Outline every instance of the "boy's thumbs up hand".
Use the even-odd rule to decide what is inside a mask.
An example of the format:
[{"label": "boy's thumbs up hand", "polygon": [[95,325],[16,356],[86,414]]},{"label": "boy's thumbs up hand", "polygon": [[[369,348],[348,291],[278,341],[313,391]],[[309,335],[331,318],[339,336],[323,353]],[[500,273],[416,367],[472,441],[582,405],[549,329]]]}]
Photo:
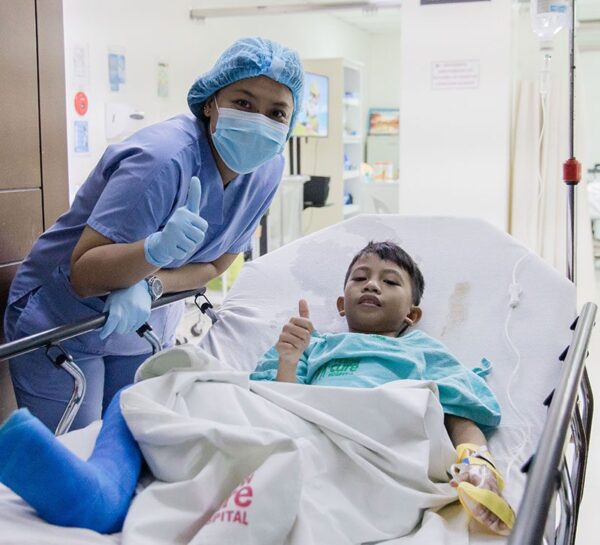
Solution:
[{"label": "boy's thumbs up hand", "polygon": [[309,318],[309,310],[307,301],[303,299],[299,300],[299,316],[302,318]]},{"label": "boy's thumbs up hand", "polygon": [[299,317],[293,317],[283,328],[276,346],[278,352],[280,357],[280,363],[291,364],[296,365],[302,354],[308,346],[310,342],[311,334],[315,329],[309,318],[309,310],[307,300],[301,299],[298,304]]},{"label": "boy's thumbs up hand", "polygon": [[192,257],[204,239],[208,224],[199,214],[202,191],[200,182],[197,177],[192,176],[185,204],[176,209],[167,222],[162,230],[152,234],[146,238],[144,245],[145,258],[148,262],[157,267],[163,267],[177,260],[186,260]]}]

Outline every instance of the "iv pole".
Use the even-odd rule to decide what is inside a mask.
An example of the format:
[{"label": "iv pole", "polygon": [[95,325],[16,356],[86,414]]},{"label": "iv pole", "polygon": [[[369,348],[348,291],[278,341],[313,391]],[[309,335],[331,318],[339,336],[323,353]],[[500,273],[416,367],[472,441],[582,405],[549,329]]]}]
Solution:
[{"label": "iv pole", "polygon": [[567,231],[566,235],[567,249],[567,276],[572,282],[576,284],[577,278],[577,265],[576,261],[577,249],[576,202],[576,187],[581,179],[581,163],[575,158],[574,141],[574,128],[575,106],[574,98],[575,92],[575,0],[571,0],[571,24],[569,37],[570,59],[570,72],[569,105],[570,111],[568,135],[569,133],[569,158],[563,165],[563,180],[567,187]]}]

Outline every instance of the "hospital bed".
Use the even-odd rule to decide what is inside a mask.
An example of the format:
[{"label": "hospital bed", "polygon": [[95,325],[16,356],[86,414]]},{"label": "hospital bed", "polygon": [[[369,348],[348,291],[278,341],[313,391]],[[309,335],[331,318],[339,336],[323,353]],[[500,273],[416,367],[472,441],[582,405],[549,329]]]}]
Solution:
[{"label": "hospital bed", "polygon": [[[274,343],[283,324],[296,313],[298,298],[307,299],[316,329],[325,332],[345,330],[345,323],[336,313],[335,300],[342,292],[344,274],[352,256],[370,240],[394,240],[410,253],[421,267],[427,284],[422,304],[424,315],[418,327],[443,342],[467,367],[475,367],[484,356],[494,364],[487,381],[499,399],[504,417],[499,428],[489,439],[490,447],[507,479],[506,496],[518,512],[516,528],[507,540],[472,531],[469,543],[478,544],[493,542],[513,544],[573,543],[583,489],[592,415],[592,395],[584,364],[597,307],[588,302],[577,316],[574,285],[509,236],[481,220],[435,217],[404,217],[392,215],[361,215],[296,241],[247,264],[217,313],[219,319],[201,341],[202,348],[235,369],[251,371],[259,357]],[[20,499],[6,489],[0,487],[0,536],[10,536],[10,543],[119,543],[119,535],[103,536],[87,530],[53,527],[41,521]],[[90,454],[99,424],[63,435],[60,439],[82,457]],[[6,345],[0,348],[0,357],[7,357]]]}]

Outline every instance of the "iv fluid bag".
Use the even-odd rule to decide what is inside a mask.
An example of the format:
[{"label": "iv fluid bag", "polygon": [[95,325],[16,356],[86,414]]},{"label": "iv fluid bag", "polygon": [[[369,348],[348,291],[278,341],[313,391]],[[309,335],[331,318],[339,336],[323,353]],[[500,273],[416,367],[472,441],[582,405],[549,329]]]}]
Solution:
[{"label": "iv fluid bag", "polygon": [[570,22],[569,18],[570,14],[569,4],[568,0],[531,0],[530,6],[531,8],[532,28],[542,41],[549,41],[559,32],[564,28],[569,26]]}]

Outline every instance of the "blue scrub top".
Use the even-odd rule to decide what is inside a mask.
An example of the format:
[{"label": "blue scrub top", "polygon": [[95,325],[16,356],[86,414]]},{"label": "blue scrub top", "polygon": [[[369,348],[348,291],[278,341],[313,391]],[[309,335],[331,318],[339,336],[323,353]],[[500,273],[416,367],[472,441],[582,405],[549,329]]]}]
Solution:
[{"label": "blue scrub top", "polygon": [[[328,386],[363,387],[375,387],[388,382],[405,379],[433,381],[437,384],[440,402],[445,413],[469,419],[477,423],[486,431],[499,425],[501,413],[499,405],[494,395],[480,374],[487,374],[488,369],[481,370],[477,373],[463,366],[448,350],[443,344],[419,330],[414,330],[400,337],[390,337],[374,334],[352,333],[321,334],[313,332],[309,345],[300,358],[296,374],[298,383]],[[249,377],[253,380],[275,380],[278,364],[278,352],[273,346],[263,357],[255,370]]]},{"label": "blue scrub top", "polygon": [[[103,310],[104,300],[98,297],[80,298],[71,289],[69,279],[70,258],[86,224],[116,243],[128,243],[142,240],[163,227],[175,209],[185,204],[191,177],[198,176],[202,186],[200,214],[209,224],[204,240],[190,260],[173,262],[167,268],[176,268],[191,262],[211,262],[226,253],[238,253],[249,248],[252,235],[274,196],[281,178],[284,166],[283,156],[278,156],[251,173],[237,177],[224,187],[210,148],[204,124],[192,115],[181,115],[143,129],[121,143],[109,146],[95,168],[78,192],[70,209],[36,241],[29,255],[21,265],[11,286],[8,302],[10,306],[29,294],[26,306],[17,321],[7,331],[18,329],[21,334],[29,334],[91,316]],[[113,334],[105,341],[100,340],[97,331],[76,338],[81,350],[96,354],[138,354],[148,352],[149,344],[134,333],[125,335]],[[164,342],[173,337],[178,317],[172,308],[153,311],[150,323]]]}]

